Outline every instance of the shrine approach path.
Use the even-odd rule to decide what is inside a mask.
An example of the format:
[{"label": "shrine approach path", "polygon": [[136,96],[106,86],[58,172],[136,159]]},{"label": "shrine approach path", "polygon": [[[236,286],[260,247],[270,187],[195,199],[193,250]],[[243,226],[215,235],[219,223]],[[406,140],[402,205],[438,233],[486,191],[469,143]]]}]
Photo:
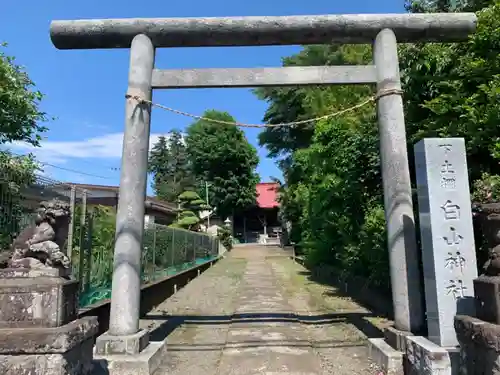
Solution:
[{"label": "shrine approach path", "polygon": [[276,247],[256,246],[235,247],[228,255],[176,293],[141,320],[141,327],[151,330],[151,341],[158,341],[167,338],[167,354],[155,375],[237,375],[286,375],[324,375],[328,374],[349,375],[377,374],[377,369],[368,357],[367,338],[382,336],[381,330],[389,322],[375,315],[349,298],[342,296],[336,288],[311,281],[308,271]]}]

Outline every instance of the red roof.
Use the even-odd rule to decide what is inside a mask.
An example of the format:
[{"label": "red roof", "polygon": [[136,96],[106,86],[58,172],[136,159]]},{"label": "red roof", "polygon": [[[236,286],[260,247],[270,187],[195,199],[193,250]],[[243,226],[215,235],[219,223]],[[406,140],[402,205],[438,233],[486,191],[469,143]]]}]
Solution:
[{"label": "red roof", "polygon": [[273,182],[267,183],[258,183],[256,187],[257,191],[257,203],[260,208],[270,208],[279,207],[279,204],[277,200],[277,197],[279,185]]}]

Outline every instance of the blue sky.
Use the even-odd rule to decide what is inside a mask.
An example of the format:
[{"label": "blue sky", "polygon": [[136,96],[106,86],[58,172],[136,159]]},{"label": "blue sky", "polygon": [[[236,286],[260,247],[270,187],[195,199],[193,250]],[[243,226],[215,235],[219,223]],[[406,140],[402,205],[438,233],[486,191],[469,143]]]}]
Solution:
[{"label": "blue sky", "polygon": [[[45,174],[60,181],[111,185],[118,185],[124,122],[124,95],[126,91],[129,53],[127,49],[68,51],[57,50],[50,41],[49,26],[51,20],[62,19],[150,17],[276,16],[285,15],[369,13],[399,13],[404,11],[403,0],[363,0],[341,1],[323,0],[305,1],[301,0],[205,1],[175,1],[89,0],[76,2],[64,0],[36,1],[20,0],[3,2],[0,17],[0,41],[8,42],[7,54],[16,56],[18,64],[25,66],[31,78],[46,96],[42,104],[42,110],[57,118],[45,124],[49,127],[41,148],[34,151],[40,160],[53,165],[45,167]],[[263,67],[281,66],[281,57],[292,55],[301,49],[297,46],[284,47],[183,48],[157,50],[156,68]],[[202,114],[207,108],[228,111],[241,123],[261,123],[267,104],[256,99],[249,89],[190,89],[186,90],[155,91],[154,102],[195,114]],[[184,130],[193,120],[155,108],[152,117],[152,140],[174,128]],[[270,176],[282,176],[273,161],[266,158],[266,150],[258,147],[257,139],[258,129],[245,129],[248,140],[257,147],[260,159],[258,170],[262,181],[268,181]],[[33,151],[23,145],[15,145],[14,151],[20,153]]]}]

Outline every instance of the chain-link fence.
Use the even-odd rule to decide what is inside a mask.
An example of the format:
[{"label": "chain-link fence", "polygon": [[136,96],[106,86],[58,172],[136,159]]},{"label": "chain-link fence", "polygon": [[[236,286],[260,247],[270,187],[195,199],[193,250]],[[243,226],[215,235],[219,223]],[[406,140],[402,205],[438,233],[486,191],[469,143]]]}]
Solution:
[{"label": "chain-link fence", "polygon": [[[218,255],[218,239],[210,235],[177,229],[157,224],[147,225],[144,233],[142,257],[142,283],[150,283],[165,277],[177,274],[185,270],[213,259]],[[100,207],[94,207],[91,226],[92,230],[90,251],[83,258],[80,305],[84,306],[92,304],[104,299],[110,298],[113,266],[114,223],[115,215]]]},{"label": "chain-link fence", "polygon": [[180,229],[176,229],[161,225],[153,224],[145,230],[143,246],[143,257],[142,261],[143,269],[142,277],[144,282],[150,282],[162,277],[175,274],[216,257],[218,253],[218,238],[209,235]]}]

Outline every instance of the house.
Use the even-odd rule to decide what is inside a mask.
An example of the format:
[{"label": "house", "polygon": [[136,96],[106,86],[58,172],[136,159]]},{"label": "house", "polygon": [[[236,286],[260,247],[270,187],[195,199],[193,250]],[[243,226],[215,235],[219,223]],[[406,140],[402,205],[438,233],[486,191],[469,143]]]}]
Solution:
[{"label": "house", "polygon": [[[266,182],[264,183],[258,183],[256,187],[257,193],[256,205],[250,207],[245,211],[230,218],[234,238],[241,243],[279,243],[279,238],[282,228],[278,215],[280,205],[278,201],[278,194],[279,184],[272,182]],[[208,212],[203,212],[201,216],[207,226],[207,219],[208,215],[210,227],[215,225],[223,227],[226,218],[219,218],[216,213]]]},{"label": "house", "polygon": [[[68,196],[68,189],[72,186],[76,186],[76,200],[81,201],[84,191],[86,191],[87,199],[87,205],[100,205],[117,208],[119,195],[119,186],[83,184],[73,183],[68,183],[52,185],[51,190],[58,192],[62,195]],[[170,225],[176,220],[177,212],[177,207],[175,203],[166,202],[154,197],[147,196],[145,202],[145,226],[153,223],[165,225]]]}]

